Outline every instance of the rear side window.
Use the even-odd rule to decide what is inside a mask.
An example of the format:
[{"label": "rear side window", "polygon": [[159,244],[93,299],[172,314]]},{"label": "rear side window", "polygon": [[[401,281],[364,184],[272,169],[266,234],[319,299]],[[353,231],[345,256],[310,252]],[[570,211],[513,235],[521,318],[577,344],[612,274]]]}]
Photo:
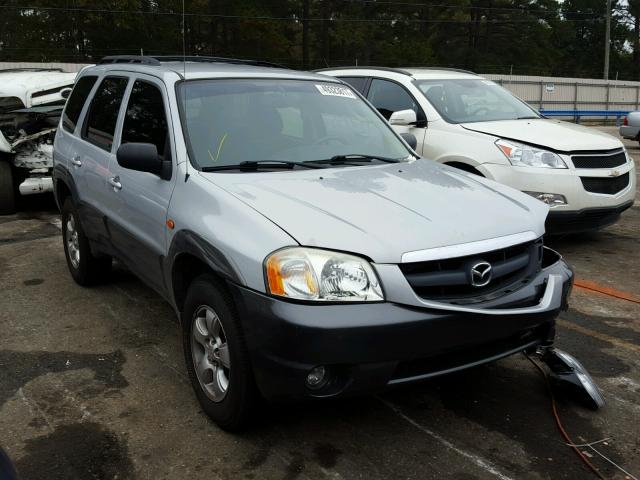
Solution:
[{"label": "rear side window", "polygon": [[137,80],[134,84],[131,92],[125,116],[122,133],[122,144],[131,142],[150,143],[156,145],[159,154],[164,155],[167,144],[167,123],[162,94],[159,88],[148,82]]},{"label": "rear side window", "polygon": [[62,124],[64,129],[70,132],[74,131],[79,117],[83,107],[90,92],[97,80],[97,76],[84,76],[78,80],[70,96],[67,101],[62,117]]},{"label": "rear side window", "polygon": [[118,115],[124,92],[128,82],[128,78],[118,77],[106,77],[99,86],[92,100],[84,127],[83,138],[99,147],[109,151],[112,145]]},{"label": "rear side window", "polygon": [[344,81],[351,85],[351,86],[357,90],[362,94],[364,94],[365,87],[367,82],[367,77],[337,77]]}]

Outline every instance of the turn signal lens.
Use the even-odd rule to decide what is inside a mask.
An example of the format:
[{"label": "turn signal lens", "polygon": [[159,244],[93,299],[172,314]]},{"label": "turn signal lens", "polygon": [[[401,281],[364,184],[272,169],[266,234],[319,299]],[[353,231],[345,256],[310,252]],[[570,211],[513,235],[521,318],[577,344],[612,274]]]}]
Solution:
[{"label": "turn signal lens", "polygon": [[269,289],[272,294],[310,300],[317,298],[318,294],[318,283],[313,272],[310,263],[304,258],[297,258],[285,255],[275,255],[269,258],[267,262],[267,276],[269,285]]},{"label": "turn signal lens", "polygon": [[507,158],[510,158],[513,150],[513,148],[507,144],[501,143],[495,143],[498,147],[504,154]]}]

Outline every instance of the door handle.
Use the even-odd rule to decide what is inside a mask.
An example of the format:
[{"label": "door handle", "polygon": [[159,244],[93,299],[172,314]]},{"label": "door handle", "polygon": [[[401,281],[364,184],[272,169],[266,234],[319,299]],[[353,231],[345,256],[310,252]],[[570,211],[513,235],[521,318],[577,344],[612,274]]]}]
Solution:
[{"label": "door handle", "polygon": [[109,179],[109,181],[110,185],[113,187],[114,191],[118,191],[122,189],[122,183],[121,185],[119,176],[116,176]]},{"label": "door handle", "polygon": [[77,167],[81,167],[82,166],[82,162],[80,161],[80,157],[78,154],[71,159],[71,163],[75,166]]}]

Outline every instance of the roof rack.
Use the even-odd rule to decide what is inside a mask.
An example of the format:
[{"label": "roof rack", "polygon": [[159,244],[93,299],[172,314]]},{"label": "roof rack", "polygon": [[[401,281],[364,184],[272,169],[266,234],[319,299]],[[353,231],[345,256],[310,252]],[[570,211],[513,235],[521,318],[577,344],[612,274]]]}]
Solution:
[{"label": "roof rack", "polygon": [[[393,68],[389,67],[369,66],[346,66],[348,67],[343,67],[325,68],[313,70],[313,72],[318,72],[336,70],[363,69],[376,70],[387,71],[405,75],[410,76],[414,75],[406,69]],[[437,70],[452,71],[476,75],[478,75],[474,72],[462,69],[445,67],[408,67],[413,68],[420,70]]]},{"label": "roof rack", "polygon": [[437,70],[450,71],[463,73],[475,75],[479,75],[478,74],[472,71],[467,70],[463,69],[447,67],[410,67],[420,70]]},{"label": "roof rack", "polygon": [[283,65],[271,62],[259,60],[222,57],[212,56],[182,56],[178,55],[174,56],[168,56],[160,55],[151,57],[161,62],[180,62],[184,61],[191,62],[214,63],[223,63],[245,65],[260,66],[278,68],[288,68]]},{"label": "roof rack", "polygon": [[116,55],[112,56],[107,56],[102,58],[97,64],[140,64],[156,66],[160,66],[162,64],[156,58],[148,56],[122,55]]},{"label": "roof rack", "polygon": [[98,64],[138,64],[154,66],[160,66],[162,62],[184,62],[220,63],[259,66],[277,68],[288,68],[279,64],[258,60],[230,58],[210,56],[190,56],[172,55],[148,56],[120,55],[102,57]]},{"label": "roof rack", "polygon": [[413,75],[411,73],[405,70],[401,69],[388,67],[370,66],[342,66],[344,67],[325,68],[313,70],[311,71],[315,72],[319,72],[337,70],[363,69],[376,70],[387,71],[405,75],[409,76]]}]

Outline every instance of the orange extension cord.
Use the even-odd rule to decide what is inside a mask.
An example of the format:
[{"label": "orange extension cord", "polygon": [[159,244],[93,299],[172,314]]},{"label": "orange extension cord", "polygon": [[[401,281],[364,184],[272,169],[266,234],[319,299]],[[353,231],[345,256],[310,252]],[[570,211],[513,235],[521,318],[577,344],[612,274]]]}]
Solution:
[{"label": "orange extension cord", "polygon": [[547,374],[540,365],[529,356],[525,354],[526,358],[530,361],[543,376],[550,396],[553,415],[557,426],[561,434],[567,443],[574,451],[591,471],[601,480],[607,480],[600,472],[580,450],[571,439],[563,426],[558,413],[555,399],[549,379]]}]

